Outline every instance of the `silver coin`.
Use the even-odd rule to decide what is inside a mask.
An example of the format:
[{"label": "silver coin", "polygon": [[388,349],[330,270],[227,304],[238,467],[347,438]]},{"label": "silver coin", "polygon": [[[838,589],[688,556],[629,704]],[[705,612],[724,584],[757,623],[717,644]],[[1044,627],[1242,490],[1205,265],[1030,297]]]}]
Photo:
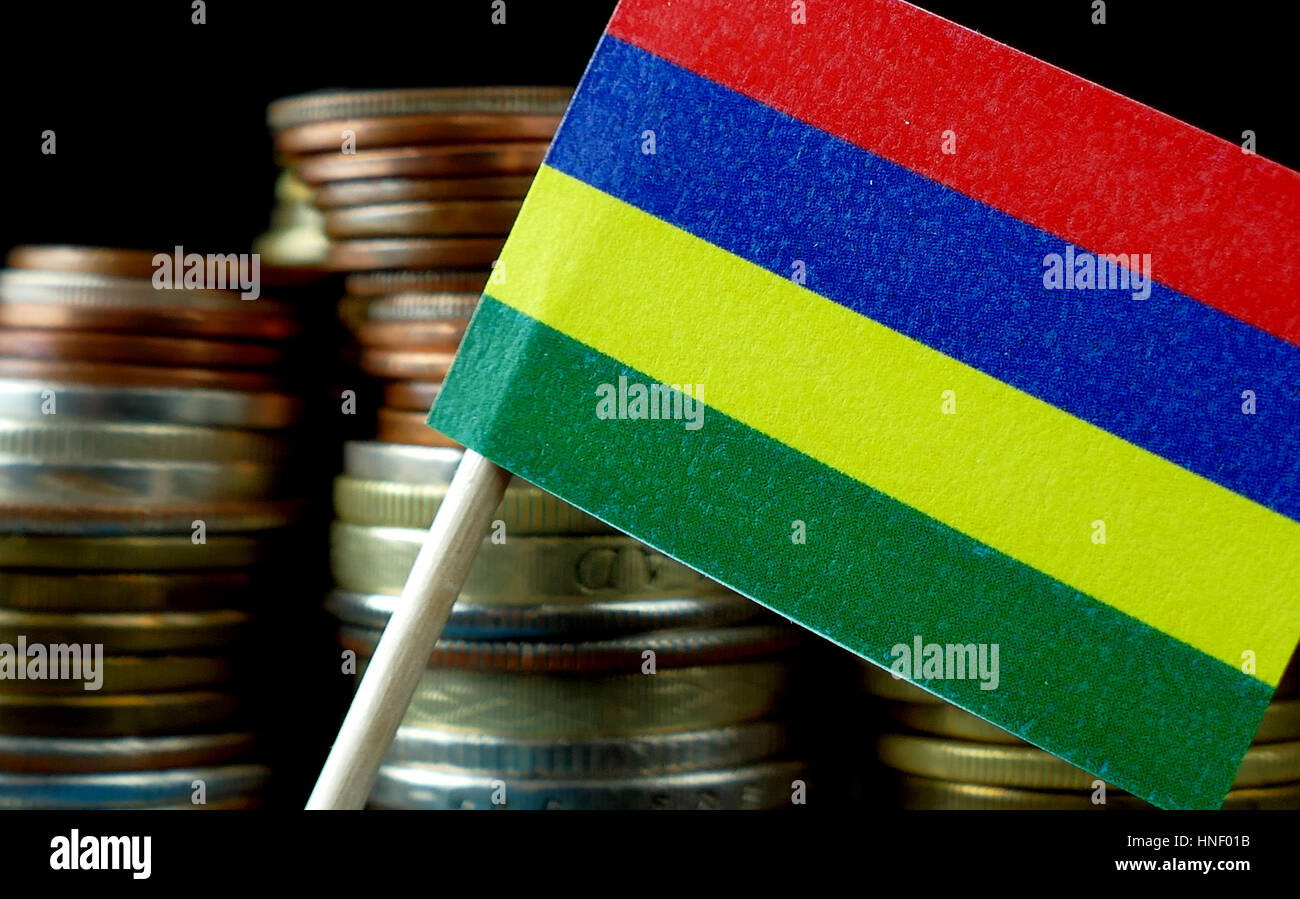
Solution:
[{"label": "silver coin", "polygon": [[0,734],[0,769],[14,773],[82,773],[160,769],[217,765],[237,760],[246,756],[255,744],[255,737],[247,732],[174,736],[89,738],[85,737],[44,737]]},{"label": "silver coin", "polygon": [[[726,626],[751,619],[762,612],[762,608],[739,594],[720,593],[693,597],[521,606],[456,603],[442,632],[444,637],[470,640],[560,638],[571,640],[579,636],[612,636],[673,628],[705,628]],[[363,627],[383,629],[400,602],[400,597],[389,594],[367,594],[335,589],[326,597],[325,608],[342,621]]]},{"label": "silver coin", "polygon": [[89,422],[95,421],[208,425],[261,429],[283,427],[296,422],[301,404],[296,398],[280,394],[243,392],[202,388],[110,387],[16,379],[0,379],[0,418],[28,421]]},{"label": "silver coin", "polygon": [[46,421],[0,421],[0,454],[52,462],[71,460],[79,461],[146,460],[232,462],[241,461],[265,463],[281,462],[287,457],[289,448],[284,440],[276,436],[246,431],[177,425],[97,423],[88,425],[60,421],[56,414],[45,417]]},{"label": "silver coin", "polygon": [[472,317],[480,298],[479,294],[437,293],[404,293],[379,298],[369,303],[366,308],[366,319],[373,321],[398,321]]},{"label": "silver coin", "polygon": [[268,768],[258,765],[230,765],[153,771],[82,774],[22,774],[0,773],[0,809],[109,809],[163,807],[200,805],[193,800],[201,794],[207,805],[256,793],[265,787],[269,777]]},{"label": "silver coin", "polygon": [[737,766],[772,757],[784,751],[788,737],[785,726],[764,720],[725,727],[665,733],[607,737],[581,741],[524,739],[439,728],[404,726],[399,728],[386,760],[388,764],[421,764],[443,766],[522,777],[623,777]]},{"label": "silver coin", "polygon": [[344,443],[344,473],[356,478],[428,485],[446,484],[450,482],[463,455],[463,450],[369,441],[349,441]]},{"label": "silver coin", "polygon": [[117,505],[200,502],[255,499],[274,494],[281,480],[277,467],[250,462],[222,462],[155,460],[139,461],[55,462],[0,456],[0,503],[27,503],[35,505],[87,505],[106,502]]},{"label": "silver coin", "polygon": [[733,768],[639,777],[578,779],[504,778],[445,767],[405,765],[383,765],[369,800],[372,807],[400,809],[563,809],[606,810],[768,809],[790,807],[803,777],[804,765],[796,762],[780,762]]},{"label": "silver coin", "polygon": [[241,299],[237,289],[155,288],[151,279],[64,271],[16,270],[0,270],[0,301],[19,303],[42,303],[113,309],[153,306],[183,306],[193,308],[237,311],[242,314],[287,316],[292,314],[292,308],[280,302],[261,299],[250,301]]},{"label": "silver coin", "polygon": [[40,535],[89,538],[142,537],[148,535],[172,535],[189,532],[197,520],[202,520],[209,531],[219,533],[267,531],[288,526],[302,518],[304,501],[222,500],[168,504],[116,504],[101,503],[84,506],[64,505],[0,504],[0,534]]}]

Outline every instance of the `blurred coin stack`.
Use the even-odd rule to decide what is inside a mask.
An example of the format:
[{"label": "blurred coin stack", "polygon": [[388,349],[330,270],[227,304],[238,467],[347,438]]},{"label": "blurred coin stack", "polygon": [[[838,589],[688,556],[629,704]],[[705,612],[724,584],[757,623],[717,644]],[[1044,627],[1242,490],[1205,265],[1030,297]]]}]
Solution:
[{"label": "blurred coin stack", "polygon": [[[875,755],[893,773],[892,784],[900,807],[910,809],[1152,809],[1152,805],[1107,784],[1103,803],[1096,784],[1098,778],[929,693],[873,665],[863,665],[863,682],[867,692],[882,699],[893,727],[878,737]],[[1300,809],[1300,671],[1293,660],[1244,759],[1222,808],[1229,809]]]},{"label": "blurred coin stack", "polygon": [[[560,88],[504,87],[322,92],[278,100],[267,109],[277,152],[298,180],[310,187],[330,242],[325,265],[334,271],[351,273],[339,312],[360,345],[356,360],[362,372],[384,384],[375,415],[378,440],[449,447],[456,445],[423,423],[473,309],[572,91]],[[363,387],[357,399],[369,400]]]},{"label": "blurred coin stack", "polygon": [[[788,734],[781,713],[789,656],[799,634],[752,603],[518,478],[512,482],[417,690],[371,796],[371,806],[397,808],[777,808],[803,800],[803,765],[784,761]],[[360,441],[345,444],[345,473],[336,480],[332,567],[337,587],[326,603],[340,621],[340,642],[356,657],[358,677],[398,601],[403,584],[462,453],[456,449]]]},{"label": "blurred coin stack", "polygon": [[[774,718],[786,681],[785,653],[796,638],[789,628],[758,622],[758,608],[525,482],[514,482],[498,515],[499,529],[486,541],[372,796],[373,805],[392,807],[763,807],[788,805],[801,767],[781,761],[787,732]],[[332,558],[336,586],[327,606],[341,620],[343,643],[362,667],[391,611],[460,456],[460,447],[424,423],[490,272],[570,95],[566,88],[479,88],[320,93],[278,101],[267,110],[278,152],[297,178],[311,187],[331,242],[326,265],[349,275],[338,315],[356,338],[359,371],[381,382],[375,441],[353,441],[345,446],[345,473],[336,481]]]},{"label": "blurred coin stack", "polygon": [[[156,289],[152,252],[67,247],[20,247],[12,251],[0,276],[0,807],[241,807],[256,804],[268,778],[248,726],[241,654],[255,634],[257,564],[300,509],[284,476],[286,429],[300,412],[277,373],[296,323],[288,308],[269,299],[242,300],[238,289]],[[32,664],[40,654],[50,662],[43,675]]]},{"label": "blurred coin stack", "polygon": [[276,180],[269,228],[253,242],[253,251],[259,253],[265,263],[285,269],[320,269],[326,261],[329,243],[324,231],[324,219],[312,201],[312,190],[304,184],[289,170],[283,168]]}]

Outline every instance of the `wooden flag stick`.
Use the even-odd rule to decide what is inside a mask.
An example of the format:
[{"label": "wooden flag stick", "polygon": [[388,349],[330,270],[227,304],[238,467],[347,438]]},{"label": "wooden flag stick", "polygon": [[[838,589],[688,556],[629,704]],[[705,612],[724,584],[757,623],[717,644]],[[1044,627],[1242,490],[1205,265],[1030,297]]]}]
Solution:
[{"label": "wooden flag stick", "polygon": [[473,451],[466,451],[405,584],[398,606],[384,630],[309,800],[306,809],[361,809],[365,804],[379,769],[477,553],[493,515],[503,497],[510,474]]}]

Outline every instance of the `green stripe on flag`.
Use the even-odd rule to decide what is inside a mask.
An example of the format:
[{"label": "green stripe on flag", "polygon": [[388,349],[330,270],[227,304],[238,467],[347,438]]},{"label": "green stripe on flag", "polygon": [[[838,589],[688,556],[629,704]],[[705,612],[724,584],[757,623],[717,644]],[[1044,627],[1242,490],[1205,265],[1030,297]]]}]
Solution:
[{"label": "green stripe on flag", "polygon": [[[595,414],[599,385],[652,379],[485,295],[429,420],[433,426],[529,480],[868,659],[889,666],[894,644],[999,644],[998,688],[982,691],[979,680],[931,680],[920,685],[1123,788],[1164,807],[1218,808],[1273,692],[1270,687],[708,407],[700,429],[689,431],[681,420],[599,420]],[[791,541],[794,521],[805,523],[806,544]]]}]

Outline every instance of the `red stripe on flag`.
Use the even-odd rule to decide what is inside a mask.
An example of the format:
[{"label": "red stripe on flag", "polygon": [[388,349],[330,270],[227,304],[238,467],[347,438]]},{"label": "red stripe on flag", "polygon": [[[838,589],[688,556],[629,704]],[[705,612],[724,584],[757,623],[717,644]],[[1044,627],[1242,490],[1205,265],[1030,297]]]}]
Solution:
[{"label": "red stripe on flag", "polygon": [[[806,24],[795,24],[789,3],[736,3],[731,0],[622,0],[609,26],[608,33],[1096,253],[1151,253],[1153,277],[1168,286],[1290,342],[1300,345],[1300,174],[1111,91],[898,0],[807,3]],[[945,130],[955,133],[956,154],[942,153]]]}]

